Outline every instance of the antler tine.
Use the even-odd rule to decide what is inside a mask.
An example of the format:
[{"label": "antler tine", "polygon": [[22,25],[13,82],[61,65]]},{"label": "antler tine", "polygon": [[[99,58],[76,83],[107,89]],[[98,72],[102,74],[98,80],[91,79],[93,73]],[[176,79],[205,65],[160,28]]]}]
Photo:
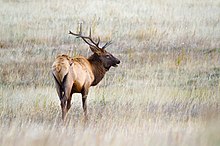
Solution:
[{"label": "antler tine", "polygon": [[100,41],[100,37],[98,37],[97,47],[99,45]]},{"label": "antler tine", "polygon": [[112,44],[112,41],[109,41],[101,48],[104,49],[111,44]]},{"label": "antler tine", "polygon": [[[98,42],[96,44],[93,40],[89,40],[99,48],[99,46],[98,46],[100,42],[100,37],[98,37]],[[91,26],[90,28],[89,36],[91,39]]]},{"label": "antler tine", "polygon": [[91,39],[91,26],[90,28],[89,36]]},{"label": "antler tine", "polygon": [[79,33],[81,36],[82,32],[82,21],[80,24],[80,28]]},{"label": "antler tine", "polygon": [[89,36],[88,40],[89,39],[95,46],[99,48],[99,46],[98,46],[100,41],[100,37],[99,39],[97,43],[96,43],[92,40],[91,33],[91,28],[90,26]]}]

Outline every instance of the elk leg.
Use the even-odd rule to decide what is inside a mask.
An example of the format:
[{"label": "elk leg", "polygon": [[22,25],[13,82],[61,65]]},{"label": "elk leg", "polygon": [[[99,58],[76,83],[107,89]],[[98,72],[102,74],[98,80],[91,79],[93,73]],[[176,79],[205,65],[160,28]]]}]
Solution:
[{"label": "elk leg", "polygon": [[72,95],[74,92],[72,90],[73,86],[70,91],[70,88],[68,91],[69,96],[70,95],[68,99],[67,100],[67,109],[68,111],[71,107],[71,103]]},{"label": "elk leg", "polygon": [[84,114],[87,118],[87,95],[86,95],[82,97],[82,101],[83,105]]},{"label": "elk leg", "polygon": [[62,116],[63,121],[65,119],[66,111],[65,109],[66,105],[66,99],[64,95],[63,94],[62,88],[58,82],[55,83],[56,87],[56,90],[61,102],[60,106],[61,104]]},{"label": "elk leg", "polygon": [[84,112],[84,114],[87,120],[87,99],[88,93],[88,89],[86,90],[85,88],[82,93],[82,104]]},{"label": "elk leg", "polygon": [[71,105],[71,95],[70,97],[67,101],[67,111],[70,109]]},{"label": "elk leg", "polygon": [[61,102],[62,116],[62,120],[65,120],[66,114],[67,113],[66,106],[66,97],[64,95],[62,99],[61,98]]},{"label": "elk leg", "polygon": [[55,82],[55,85],[57,93],[60,99],[60,101],[63,97],[62,88],[58,82]]},{"label": "elk leg", "polygon": [[64,110],[64,120],[65,118],[67,113],[71,106],[71,98],[72,94],[71,93],[71,89],[72,87],[65,86],[64,91],[64,99],[65,103]]}]

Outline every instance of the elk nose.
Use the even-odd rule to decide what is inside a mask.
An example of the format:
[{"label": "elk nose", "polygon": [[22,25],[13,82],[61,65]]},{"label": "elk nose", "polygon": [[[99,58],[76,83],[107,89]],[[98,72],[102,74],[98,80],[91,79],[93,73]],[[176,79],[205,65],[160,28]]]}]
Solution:
[{"label": "elk nose", "polygon": [[118,59],[117,64],[120,64],[120,60],[119,61]]}]

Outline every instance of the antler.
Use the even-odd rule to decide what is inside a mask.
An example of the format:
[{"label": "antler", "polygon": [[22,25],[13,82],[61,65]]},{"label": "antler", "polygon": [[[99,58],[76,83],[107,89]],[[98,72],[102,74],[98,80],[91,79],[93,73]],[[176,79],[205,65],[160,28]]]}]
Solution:
[{"label": "antler", "polygon": [[[99,40],[98,43],[95,43],[92,39],[92,38],[88,36],[84,36],[80,34],[72,33],[74,32],[69,31],[69,34],[74,35],[81,38],[90,46],[98,47],[99,48],[98,44],[99,46]],[[86,39],[90,40],[91,42],[90,44]],[[92,44],[91,45],[91,43],[92,43]]]},{"label": "antler", "polygon": [[[89,36],[83,36],[81,31],[82,27],[81,29],[81,23],[80,25],[80,30],[79,34],[71,32],[70,30],[69,33],[70,34],[81,38],[90,46],[91,46],[95,47],[99,49],[104,49],[111,44],[111,41],[107,42],[104,46],[100,48],[99,45],[100,41],[100,37],[98,37],[98,41],[96,44],[96,42],[92,40],[91,33],[91,27],[90,30]],[[87,39],[92,43],[90,43],[85,39]]]},{"label": "antler", "polygon": [[112,44],[112,41],[109,41],[101,48],[104,49],[108,46]]}]

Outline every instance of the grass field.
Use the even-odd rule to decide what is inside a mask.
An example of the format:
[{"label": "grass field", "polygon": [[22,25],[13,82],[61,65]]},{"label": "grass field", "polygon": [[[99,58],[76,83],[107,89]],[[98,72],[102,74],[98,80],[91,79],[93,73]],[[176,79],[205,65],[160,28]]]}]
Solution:
[{"label": "grass field", "polygon": [[[72,0],[61,1],[57,0],[50,1],[42,0],[37,1],[31,0],[1,0],[0,19],[0,146],[43,146],[69,145],[82,146],[140,146],[144,145],[151,146],[220,146],[220,22],[220,0],[186,0],[182,1],[166,0],[146,0],[142,1],[134,0],[114,0],[110,1],[100,0],[89,1],[85,0],[78,1]],[[50,70],[56,55],[60,53],[64,53],[74,56],[78,54],[89,56],[91,52],[83,41],[68,35],[68,30],[77,31],[79,23],[83,23],[83,31],[86,35],[91,26],[94,38],[99,36],[104,43],[112,38],[113,44],[107,49],[123,62],[117,68],[111,68],[99,85],[91,88],[88,99],[88,109],[89,121],[84,121],[80,94],[73,95],[72,107],[68,114],[67,121],[64,125],[61,119],[61,112],[59,99],[56,93],[53,79]]]}]

